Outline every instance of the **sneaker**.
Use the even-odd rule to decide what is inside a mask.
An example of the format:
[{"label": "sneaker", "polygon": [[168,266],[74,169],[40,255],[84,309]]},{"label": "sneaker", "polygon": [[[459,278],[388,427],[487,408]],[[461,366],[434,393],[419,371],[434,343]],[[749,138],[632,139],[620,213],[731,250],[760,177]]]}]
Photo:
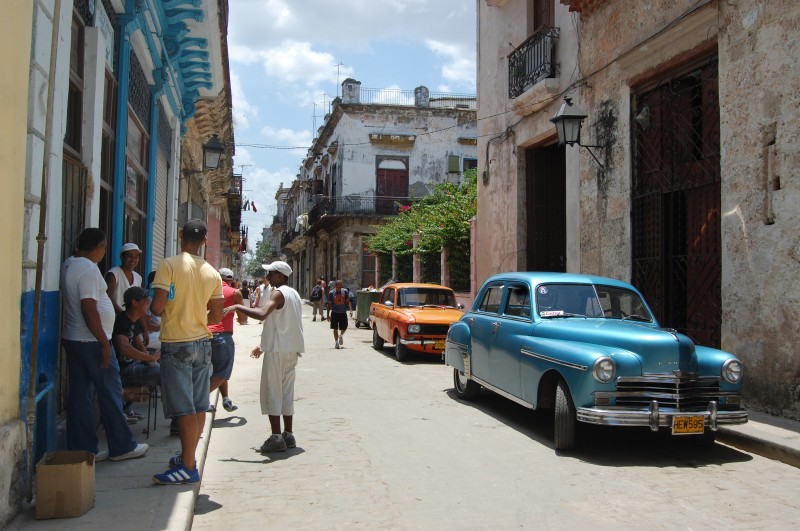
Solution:
[{"label": "sneaker", "polygon": [[134,417],[130,417],[128,416],[126,417],[127,421],[127,424],[131,425],[134,424],[138,423],[138,419]]},{"label": "sneaker", "polygon": [[343,336],[340,335],[338,341],[340,346],[343,346]]},{"label": "sneaker", "polygon": [[134,418],[138,420],[140,420],[144,419],[144,416],[132,410],[130,410],[125,412],[126,416],[129,418]]},{"label": "sneaker", "polygon": [[129,459],[138,458],[143,456],[148,452],[149,446],[145,443],[140,443],[132,450],[122,455],[109,457],[110,461],[120,461]]},{"label": "sneaker", "polygon": [[236,411],[239,407],[233,404],[231,399],[227,397],[223,399],[223,407],[226,411],[231,412]]},{"label": "sneaker", "polygon": [[260,448],[260,452],[264,453],[277,452],[281,452],[286,451],[287,447],[287,443],[284,438],[281,434],[273,434],[264,442]]},{"label": "sneaker", "polygon": [[295,448],[296,446],[296,441],[294,436],[293,433],[284,431],[282,434],[283,439],[285,442],[287,448]]},{"label": "sneaker", "polygon": [[153,481],[155,484],[166,485],[171,485],[192,484],[199,483],[201,479],[197,467],[193,470],[189,470],[182,466],[178,468],[171,469],[161,474],[157,474],[153,476]]},{"label": "sneaker", "polygon": [[179,468],[183,467],[182,457],[182,453],[180,450],[176,455],[170,458],[168,462],[170,468],[173,469]]},{"label": "sneaker", "polygon": [[99,450],[95,455],[95,462],[99,462],[106,461],[109,457],[109,452],[105,450]]},{"label": "sneaker", "polygon": [[340,348],[338,340],[335,340],[335,349],[339,349]]},{"label": "sneaker", "polygon": [[312,322],[315,322],[316,321],[316,317],[315,316],[312,320]]}]

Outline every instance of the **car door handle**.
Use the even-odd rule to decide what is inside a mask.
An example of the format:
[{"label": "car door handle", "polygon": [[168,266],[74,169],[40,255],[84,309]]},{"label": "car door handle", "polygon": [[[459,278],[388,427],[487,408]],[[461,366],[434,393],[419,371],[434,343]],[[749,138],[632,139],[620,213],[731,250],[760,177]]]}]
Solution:
[{"label": "car door handle", "polygon": [[492,325],[493,333],[496,333],[499,329],[501,326],[502,325],[498,322],[493,322]]},{"label": "car door handle", "polygon": [[475,319],[476,318],[467,318],[466,321],[469,325],[471,327],[473,326]]}]

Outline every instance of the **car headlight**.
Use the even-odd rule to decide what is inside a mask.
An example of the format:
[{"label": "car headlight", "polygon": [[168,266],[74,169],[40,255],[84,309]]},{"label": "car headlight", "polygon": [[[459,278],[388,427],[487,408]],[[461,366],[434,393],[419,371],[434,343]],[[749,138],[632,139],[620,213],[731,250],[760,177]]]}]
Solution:
[{"label": "car headlight", "polygon": [[592,374],[596,380],[602,383],[607,383],[613,380],[616,374],[616,364],[611,358],[603,357],[595,361],[592,368]]},{"label": "car headlight", "polygon": [[421,328],[419,324],[410,324],[412,325],[408,325],[408,332],[413,334],[417,334],[421,332]]},{"label": "car headlight", "polygon": [[725,381],[735,384],[741,382],[743,375],[743,365],[739,360],[733,359],[729,359],[723,363],[722,370],[722,376]]}]

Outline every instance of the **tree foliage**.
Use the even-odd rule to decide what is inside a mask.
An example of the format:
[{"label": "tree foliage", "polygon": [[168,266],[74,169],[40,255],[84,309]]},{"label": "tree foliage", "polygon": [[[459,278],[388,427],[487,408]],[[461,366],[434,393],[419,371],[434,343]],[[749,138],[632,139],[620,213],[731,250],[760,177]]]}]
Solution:
[{"label": "tree foliage", "polygon": [[468,245],[470,237],[470,220],[477,214],[477,174],[475,169],[466,171],[463,183],[457,184],[446,182],[437,185],[432,194],[416,200],[407,208],[402,207],[399,215],[388,223],[377,228],[377,233],[366,240],[370,253],[395,253],[400,255],[413,254],[412,235],[417,232],[420,236],[418,252],[438,252],[443,249],[450,250],[462,248],[465,243]]},{"label": "tree foliage", "polygon": [[246,274],[250,277],[258,279],[263,277],[264,273],[262,265],[271,261],[269,257],[271,253],[271,242],[262,240],[257,243],[255,252],[248,253],[248,258],[245,270]]}]

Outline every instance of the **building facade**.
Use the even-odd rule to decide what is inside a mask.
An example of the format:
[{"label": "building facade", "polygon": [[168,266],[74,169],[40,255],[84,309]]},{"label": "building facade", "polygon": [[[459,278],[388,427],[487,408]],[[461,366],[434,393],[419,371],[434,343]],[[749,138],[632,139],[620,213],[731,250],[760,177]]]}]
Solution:
[{"label": "building facade", "polygon": [[[273,234],[281,234],[280,251],[300,274],[293,280],[301,294],[307,294],[319,276],[342,280],[347,288],[356,289],[378,284],[379,260],[365,249],[364,239],[376,232],[376,227],[398,213],[399,205],[409,205],[413,199],[428,195],[436,184],[448,180],[459,182],[465,170],[477,165],[475,97],[470,95],[432,94],[423,85],[412,91],[389,91],[362,89],[359,80],[347,79],[342,84],[342,97],[334,100],[331,111],[320,128],[294,182],[278,191],[279,213],[272,227]],[[384,271],[383,278],[388,278],[391,272]]]},{"label": "building facade", "polygon": [[[1,391],[16,389],[15,396],[0,394],[0,479],[0,526],[12,516],[24,494],[31,495],[33,464],[43,452],[60,448],[67,376],[60,346],[59,272],[62,261],[71,254],[81,229],[98,226],[107,233],[107,255],[99,265],[103,272],[118,262],[122,244],[131,240],[144,250],[139,272],[145,277],[161,259],[177,253],[179,224],[189,213],[218,224],[217,266],[225,264],[226,227],[236,226],[229,234],[239,233],[239,219],[230,213],[237,189],[230,169],[233,146],[227,55],[227,0],[15,0],[5,9],[3,39],[9,39],[6,66],[13,69],[1,86],[6,110],[2,122],[11,146],[20,141],[8,165],[17,177],[8,179],[14,207],[2,208],[6,229],[2,239],[11,259],[21,263],[20,274],[11,276],[15,308],[7,313],[8,323],[21,331],[4,334],[9,342],[16,337],[3,358],[3,378],[13,379]],[[206,171],[199,154],[213,135],[217,135],[223,162],[217,169]]]},{"label": "building facade", "polygon": [[[529,1],[479,0],[479,148],[479,200],[476,246],[491,250],[490,259],[478,266],[479,280],[499,270],[541,270],[582,272],[626,279],[643,291],[662,325],[685,331],[701,344],[727,349],[741,357],[747,368],[745,395],[749,406],[800,419],[800,360],[794,351],[798,336],[796,301],[800,296],[797,254],[799,211],[795,206],[798,190],[792,174],[800,154],[794,132],[798,124],[798,57],[795,30],[800,19],[800,5],[790,1],[655,1],[631,10],[630,3],[613,0],[535,0]],[[585,115],[579,145],[560,146],[551,120],[567,96]]]}]

